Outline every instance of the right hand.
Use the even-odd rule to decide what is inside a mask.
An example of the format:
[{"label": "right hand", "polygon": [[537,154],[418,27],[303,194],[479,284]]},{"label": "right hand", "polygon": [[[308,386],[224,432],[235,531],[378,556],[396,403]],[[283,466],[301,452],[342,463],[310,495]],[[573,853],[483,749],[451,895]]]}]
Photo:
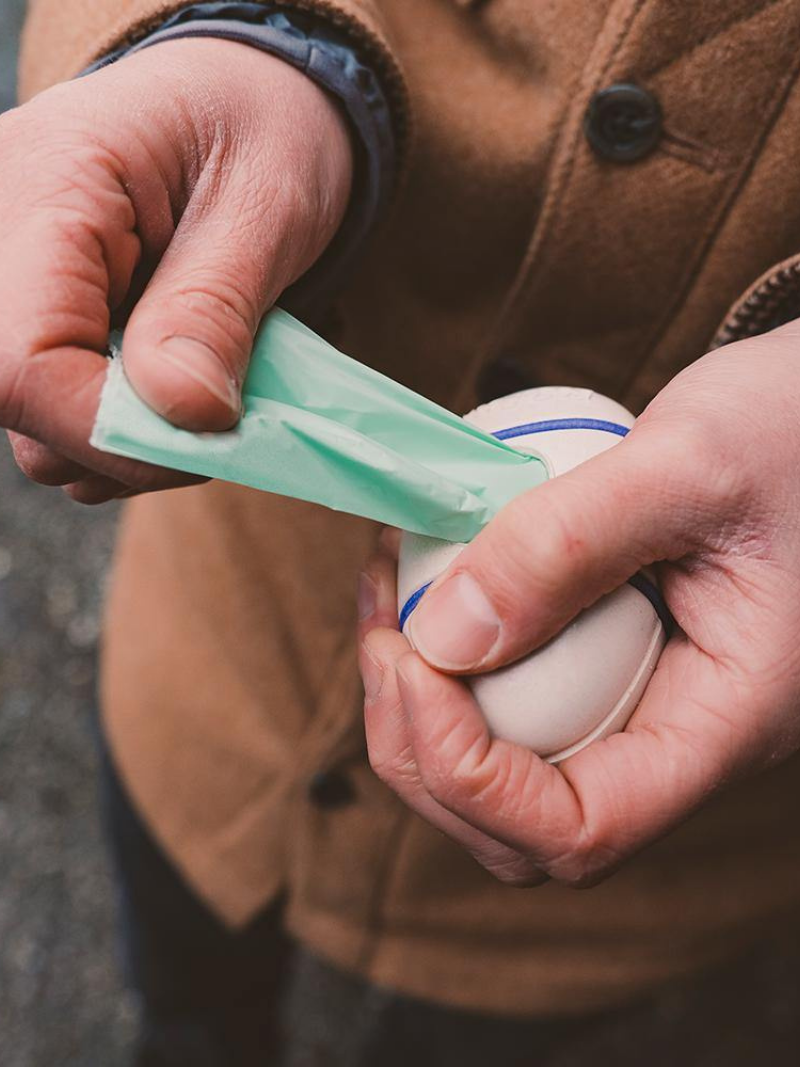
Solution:
[{"label": "right hand", "polygon": [[107,365],[104,354],[112,313],[131,312],[125,336],[125,365],[133,386],[148,404],[175,424],[191,430],[224,430],[236,424],[253,335],[262,316],[283,290],[312,265],[333,236],[343,216],[350,190],[352,162],[348,130],[334,103],[310,79],[281,60],[243,44],[221,40],[187,39],[157,44],[88,77],[54,87],[0,119],[0,426],[8,428],[18,466],[36,482],[64,486],[72,497],[88,504],[135,492],[192,484],[197,478],[94,451],[88,442]]}]

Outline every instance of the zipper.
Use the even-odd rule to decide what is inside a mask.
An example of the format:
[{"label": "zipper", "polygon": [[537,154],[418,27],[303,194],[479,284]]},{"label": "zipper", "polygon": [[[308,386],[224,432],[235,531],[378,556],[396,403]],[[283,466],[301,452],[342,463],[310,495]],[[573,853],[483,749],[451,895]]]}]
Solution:
[{"label": "zipper", "polygon": [[764,333],[800,315],[800,256],[795,256],[772,267],[764,274],[735,302],[715,334],[710,347],[715,349],[734,342]]}]

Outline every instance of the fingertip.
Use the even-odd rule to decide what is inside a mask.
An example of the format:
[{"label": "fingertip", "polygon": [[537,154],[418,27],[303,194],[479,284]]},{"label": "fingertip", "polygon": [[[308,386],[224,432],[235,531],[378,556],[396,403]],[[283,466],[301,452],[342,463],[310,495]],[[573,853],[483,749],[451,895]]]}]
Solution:
[{"label": "fingertip", "polygon": [[22,473],[32,481],[45,486],[60,486],[76,482],[92,473],[81,464],[69,459],[40,442],[13,432],[8,433],[9,438],[16,463]]},{"label": "fingertip", "polygon": [[396,565],[392,559],[379,552],[369,560],[358,578],[357,595],[357,602],[360,632],[366,633],[378,627],[398,630],[398,619],[396,585]]},{"label": "fingertip", "polygon": [[411,651],[407,641],[404,636],[395,629],[378,626],[368,632],[363,638],[361,643],[366,652],[374,659],[385,665],[391,663],[394,668],[397,661]]},{"label": "fingertip", "polygon": [[109,502],[127,491],[129,487],[112,478],[99,475],[84,478],[78,481],[63,486],[64,493],[75,502],[87,506],[95,506]]},{"label": "fingertip", "polygon": [[381,532],[379,539],[380,548],[397,561],[399,555],[402,532],[399,528],[386,526]]},{"label": "fingertip", "polygon": [[226,369],[220,357],[206,343],[184,336],[172,336],[156,344],[148,344],[135,338],[126,341],[124,356],[126,372],[133,387],[141,398],[154,410],[176,426],[194,432],[222,432],[234,428],[241,415],[241,397],[239,385]]}]

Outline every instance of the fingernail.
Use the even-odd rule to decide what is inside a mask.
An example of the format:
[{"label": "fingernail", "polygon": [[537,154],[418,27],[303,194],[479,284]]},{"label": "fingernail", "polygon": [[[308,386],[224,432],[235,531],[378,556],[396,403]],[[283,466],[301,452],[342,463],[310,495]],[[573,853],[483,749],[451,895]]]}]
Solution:
[{"label": "fingernail", "polygon": [[500,633],[500,621],[491,603],[476,580],[468,573],[462,571],[445,580],[441,585],[424,596],[409,620],[408,633],[412,645],[432,665],[448,670],[463,670],[479,666],[495,645]]},{"label": "fingernail", "polygon": [[159,356],[180,369],[190,378],[201,385],[236,414],[240,413],[241,401],[238,383],[228,375],[221,360],[211,347],[197,339],[176,335],[163,340],[159,347]]},{"label": "fingernail", "polygon": [[367,573],[363,572],[359,574],[357,589],[357,603],[358,617],[360,621],[365,621],[375,614],[377,606],[377,586]]},{"label": "fingernail", "polygon": [[366,701],[371,703],[378,699],[382,689],[384,674],[384,666],[374,657],[366,644],[362,644],[363,657],[361,666],[362,678]]}]

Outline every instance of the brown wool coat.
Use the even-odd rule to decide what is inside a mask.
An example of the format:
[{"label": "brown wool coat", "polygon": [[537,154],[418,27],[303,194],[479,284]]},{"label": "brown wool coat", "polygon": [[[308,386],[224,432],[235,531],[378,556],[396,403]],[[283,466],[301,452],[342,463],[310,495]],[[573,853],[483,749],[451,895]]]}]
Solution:
[{"label": "brown wool coat", "polygon": [[[499,886],[456,847],[412,815],[372,776],[365,755],[353,637],[355,572],[376,537],[369,523],[229,485],[210,486],[135,500],[126,510],[110,601],[103,682],[106,726],[116,761],[143,816],[194,889],[233,925],[246,924],[280,889],[287,891],[289,924],[300,938],[336,963],[412,994],[500,1012],[573,1012],[617,1002],[727,954],[800,904],[800,838],[800,777],[797,760],[728,793],[597,889],[580,893],[553,885],[527,892]],[[795,0],[484,0],[291,0],[345,26],[383,72],[404,139],[405,176],[391,216],[377,232],[337,307],[330,338],[345,350],[452,408],[466,410],[481,390],[559,383],[594,387],[638,409],[678,370],[710,347],[800,313],[794,256],[800,251],[800,7]],[[22,65],[22,91],[27,96],[75,73],[95,56],[156,24],[182,0],[33,0]],[[597,89],[632,80],[655,94],[664,112],[664,134],[652,155],[627,165],[597,158],[581,129],[587,102]],[[307,785],[321,769],[337,772],[311,791]]]}]

